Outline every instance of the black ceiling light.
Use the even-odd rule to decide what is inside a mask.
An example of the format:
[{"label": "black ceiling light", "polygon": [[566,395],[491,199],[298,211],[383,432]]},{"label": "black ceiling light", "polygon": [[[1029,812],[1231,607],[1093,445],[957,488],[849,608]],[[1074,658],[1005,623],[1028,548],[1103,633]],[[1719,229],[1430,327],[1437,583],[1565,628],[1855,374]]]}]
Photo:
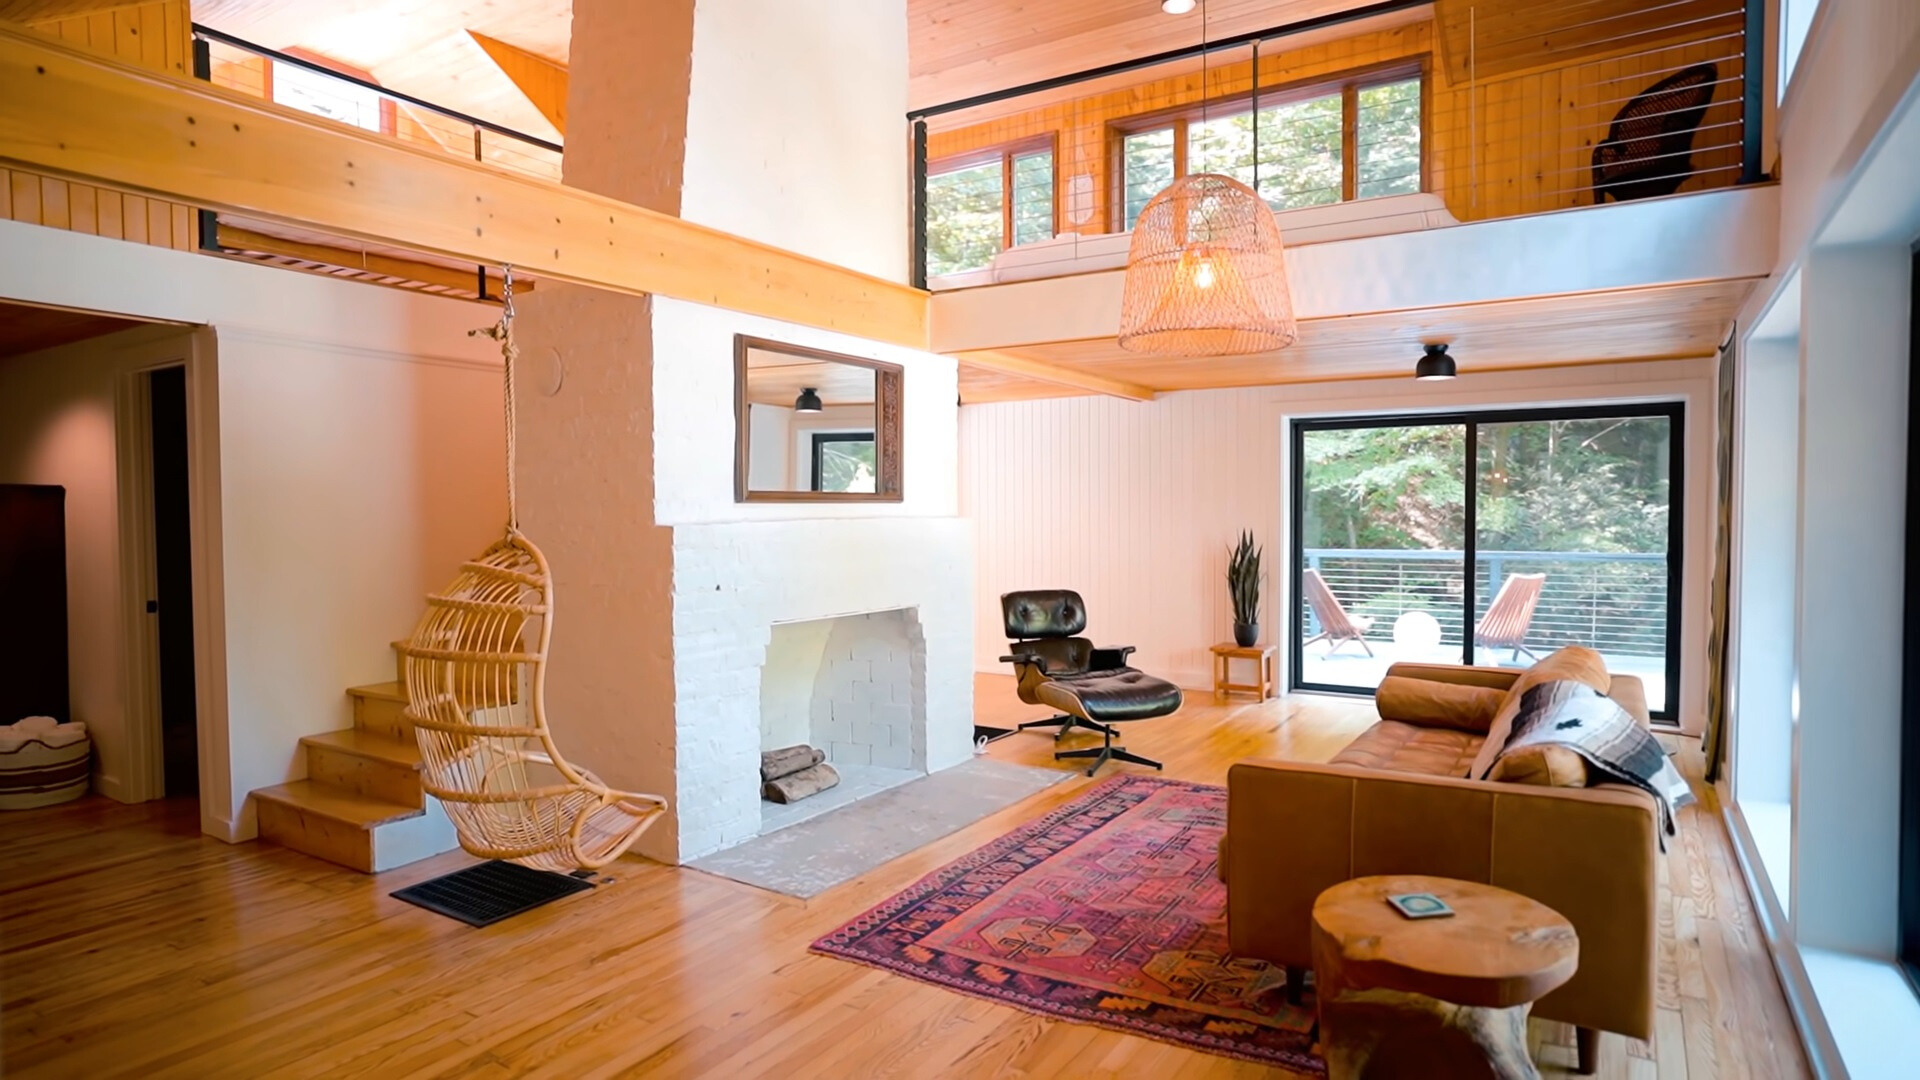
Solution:
[{"label": "black ceiling light", "polygon": [[1447,354],[1448,344],[1425,344],[1425,355],[1416,363],[1415,378],[1419,380],[1449,380],[1457,377],[1455,360]]},{"label": "black ceiling light", "polygon": [[804,388],[794,402],[793,411],[797,413],[819,413],[823,411],[823,403],[815,388]]}]

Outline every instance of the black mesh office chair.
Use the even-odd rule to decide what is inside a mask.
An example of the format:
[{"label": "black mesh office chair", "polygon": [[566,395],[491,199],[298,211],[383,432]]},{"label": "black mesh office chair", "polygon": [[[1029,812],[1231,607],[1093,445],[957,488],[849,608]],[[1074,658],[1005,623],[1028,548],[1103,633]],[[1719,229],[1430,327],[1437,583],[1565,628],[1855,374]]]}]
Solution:
[{"label": "black mesh office chair", "polygon": [[1098,732],[1105,737],[1101,747],[1055,752],[1056,759],[1094,759],[1086,774],[1091,776],[1110,759],[1162,768],[1160,763],[1131,753],[1112,742],[1117,732],[1110,724],[1164,716],[1179,709],[1184,699],[1179,687],[1127,666],[1126,660],[1135,647],[1097,648],[1080,634],[1086,627],[1086,608],[1079,594],[1068,590],[1032,590],[1004,594],[1001,599],[1011,653],[1000,660],[1015,665],[1020,699],[1030,704],[1044,704],[1062,711],[1060,716],[1019,725],[1021,729],[1058,726],[1055,739],[1078,727]]}]

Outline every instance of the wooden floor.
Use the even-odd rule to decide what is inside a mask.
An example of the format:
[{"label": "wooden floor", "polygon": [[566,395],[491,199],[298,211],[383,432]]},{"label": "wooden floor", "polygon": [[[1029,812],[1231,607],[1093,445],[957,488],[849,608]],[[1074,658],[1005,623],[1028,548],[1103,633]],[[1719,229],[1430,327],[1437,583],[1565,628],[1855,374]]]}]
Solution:
[{"label": "wooden floor", "polygon": [[[9,1078],[675,1076],[730,1077],[1207,1077],[1279,1075],[1272,1070],[1087,1026],[1054,1022],[806,951],[810,941],[925,873],[1078,794],[1090,781],[1077,778],[805,903],[692,871],[631,860],[619,864],[617,883],[479,932],[389,898],[387,892],[471,861],[457,852],[372,878],[260,843],[231,846],[197,835],[193,808],[176,804],[119,805],[97,798],[64,807],[0,815],[0,1074]],[[1661,898],[1659,1033],[1652,1047],[1606,1035],[1601,1075],[1632,1078],[1801,1077],[1807,1071],[1716,813],[1710,803],[1684,810]],[[1231,762],[1250,755],[1325,760],[1370,722],[1368,706],[1310,696],[1220,707],[1195,694],[1182,714],[1127,727],[1129,748],[1165,760],[1168,775],[1219,784]],[[1005,678],[982,676],[978,708],[984,723],[1029,717]],[[1550,1076],[1572,1062],[1571,1032],[1562,1025],[1535,1023],[1537,1055]],[[1050,739],[1031,733],[995,742],[994,756],[1050,765]]]}]

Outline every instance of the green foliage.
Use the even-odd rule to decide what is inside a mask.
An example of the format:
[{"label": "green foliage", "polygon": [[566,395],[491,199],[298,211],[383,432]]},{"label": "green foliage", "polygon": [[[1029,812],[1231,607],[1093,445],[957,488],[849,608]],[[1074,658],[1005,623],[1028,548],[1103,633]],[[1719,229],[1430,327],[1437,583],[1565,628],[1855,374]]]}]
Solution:
[{"label": "green foliage", "polygon": [[1242,624],[1253,624],[1259,621],[1262,549],[1255,546],[1250,531],[1243,531],[1236,546],[1231,548],[1226,576],[1235,614],[1235,622]]},{"label": "green foliage", "polygon": [[1003,227],[1002,208],[1002,166],[998,160],[927,177],[927,273],[935,275],[985,268],[1001,248]]},{"label": "green foliage", "polygon": [[[1478,435],[1479,485],[1477,546],[1482,550],[1577,552],[1665,552],[1669,520],[1670,424],[1663,416],[1481,425]],[[1313,431],[1305,438],[1305,547],[1458,550],[1464,547],[1464,428],[1458,424]]]}]

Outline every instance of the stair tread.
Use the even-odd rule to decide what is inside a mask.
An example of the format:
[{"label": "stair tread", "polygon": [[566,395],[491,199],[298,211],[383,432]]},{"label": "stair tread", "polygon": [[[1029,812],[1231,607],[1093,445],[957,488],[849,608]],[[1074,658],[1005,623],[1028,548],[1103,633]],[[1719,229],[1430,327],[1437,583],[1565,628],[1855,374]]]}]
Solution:
[{"label": "stair tread", "polygon": [[417,741],[399,739],[364,729],[350,728],[321,734],[301,737],[302,744],[321,746],[362,757],[377,759],[407,768],[418,769],[421,761]]},{"label": "stair tread", "polygon": [[398,681],[387,682],[347,688],[347,693],[352,696],[390,700],[405,704],[406,700],[404,689]]},{"label": "stair tread", "polygon": [[300,780],[255,790],[254,796],[359,828],[370,829],[386,822],[421,816],[425,810],[364,796],[347,788],[306,780]]}]

